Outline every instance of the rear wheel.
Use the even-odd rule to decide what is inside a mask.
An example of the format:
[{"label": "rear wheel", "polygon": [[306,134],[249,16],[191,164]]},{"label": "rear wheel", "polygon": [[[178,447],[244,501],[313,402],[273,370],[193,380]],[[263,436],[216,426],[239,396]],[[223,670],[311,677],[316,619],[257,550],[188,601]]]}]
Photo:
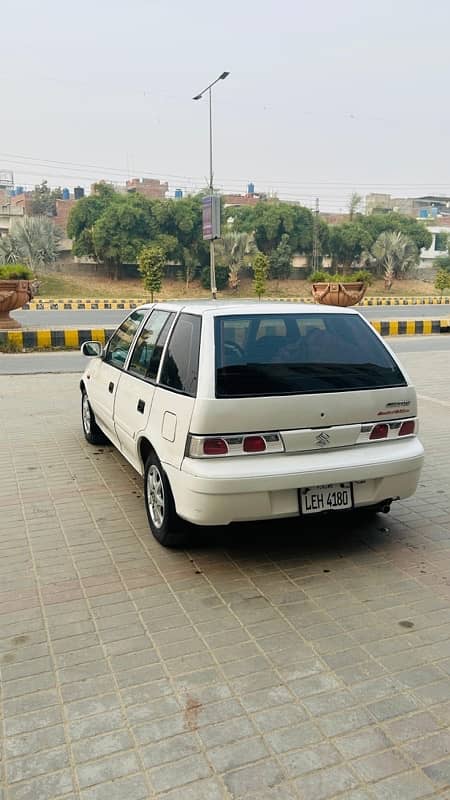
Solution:
[{"label": "rear wheel", "polygon": [[144,488],[145,504],[150,528],[157,541],[163,546],[174,548],[184,546],[187,540],[187,523],[178,516],[175,509],[175,505],[169,482],[160,462],[155,453],[150,453],[146,463],[144,477]]},{"label": "rear wheel", "polygon": [[95,416],[90,405],[87,394],[84,390],[81,399],[81,409],[82,425],[85,438],[89,443],[95,445],[107,443],[107,438],[105,435],[96,423]]}]

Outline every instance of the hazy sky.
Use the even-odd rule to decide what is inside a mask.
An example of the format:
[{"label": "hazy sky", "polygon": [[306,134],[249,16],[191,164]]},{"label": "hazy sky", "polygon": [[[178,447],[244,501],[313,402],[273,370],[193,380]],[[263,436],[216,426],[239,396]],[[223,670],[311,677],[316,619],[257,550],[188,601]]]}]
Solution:
[{"label": "hazy sky", "polygon": [[132,175],[167,178],[172,189],[201,187],[208,172],[208,110],[206,100],[194,103],[191,98],[225,69],[232,73],[214,91],[214,151],[215,184],[223,190],[243,192],[251,179],[259,190],[275,190],[282,199],[300,199],[310,206],[318,195],[323,209],[344,209],[352,191],[387,191],[397,195],[450,193],[449,133],[450,129],[450,4],[445,0],[320,0],[71,0],[18,0],[1,4],[1,86],[0,169],[14,169],[16,183],[35,183],[46,176],[52,184],[87,186],[98,177],[122,181]]}]

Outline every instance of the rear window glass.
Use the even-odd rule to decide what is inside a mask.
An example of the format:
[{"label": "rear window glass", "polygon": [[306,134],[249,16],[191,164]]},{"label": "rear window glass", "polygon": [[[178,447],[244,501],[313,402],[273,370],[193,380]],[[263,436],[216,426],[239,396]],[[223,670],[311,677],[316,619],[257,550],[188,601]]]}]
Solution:
[{"label": "rear window glass", "polygon": [[274,315],[242,315],[217,317],[215,323],[216,397],[257,396],[334,392],[393,387],[406,385],[405,379],[389,352],[368,325],[357,315],[331,314],[302,314],[287,313]]}]

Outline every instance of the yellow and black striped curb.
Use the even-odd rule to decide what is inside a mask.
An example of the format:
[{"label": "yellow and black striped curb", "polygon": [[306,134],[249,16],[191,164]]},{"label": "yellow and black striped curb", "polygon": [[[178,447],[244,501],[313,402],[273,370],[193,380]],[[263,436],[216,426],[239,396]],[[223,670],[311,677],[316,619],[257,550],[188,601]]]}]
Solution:
[{"label": "yellow and black striped curb", "polygon": [[[54,330],[0,330],[0,351],[6,352],[38,349],[43,350],[61,349],[70,350],[79,349],[84,341],[98,341],[104,344],[110,337],[115,329],[96,328],[92,329],[77,329],[69,328]],[[371,324],[382,336],[419,335],[450,333],[450,319],[423,319],[421,320],[372,320]]]},{"label": "yellow and black striped curb", "polygon": [[[356,306],[389,306],[448,305],[450,304],[450,297],[445,297],[426,296],[422,297],[366,297]],[[264,297],[263,299],[269,301],[300,303],[315,303],[312,297],[305,298],[303,297]]]},{"label": "yellow and black striped curb", "polygon": [[[151,301],[147,299],[69,299],[35,299],[23,306],[23,310],[131,310]],[[366,297],[357,305],[362,306],[394,306],[450,304],[450,297],[443,297],[426,296],[422,297]],[[273,301],[307,303],[313,303],[312,297],[267,297],[266,300]]]},{"label": "yellow and black striped curb", "polygon": [[105,345],[115,329],[71,329],[45,330],[8,330],[0,331],[0,351],[16,351],[37,349],[41,350],[54,349],[64,349],[68,350],[79,349],[84,341],[98,341]]}]

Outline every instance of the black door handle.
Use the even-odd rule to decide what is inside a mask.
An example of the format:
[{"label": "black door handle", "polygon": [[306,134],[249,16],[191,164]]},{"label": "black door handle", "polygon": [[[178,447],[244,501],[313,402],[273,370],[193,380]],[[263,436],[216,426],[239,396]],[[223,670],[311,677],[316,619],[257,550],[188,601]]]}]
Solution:
[{"label": "black door handle", "polygon": [[141,413],[143,413],[145,408],[145,401],[144,401],[141,399],[139,399],[137,405],[137,411]]},{"label": "black door handle", "polygon": [[113,392],[114,388],[114,383],[112,382],[110,382],[108,387],[108,391],[111,393]]}]

